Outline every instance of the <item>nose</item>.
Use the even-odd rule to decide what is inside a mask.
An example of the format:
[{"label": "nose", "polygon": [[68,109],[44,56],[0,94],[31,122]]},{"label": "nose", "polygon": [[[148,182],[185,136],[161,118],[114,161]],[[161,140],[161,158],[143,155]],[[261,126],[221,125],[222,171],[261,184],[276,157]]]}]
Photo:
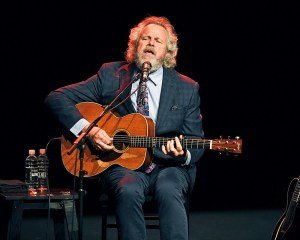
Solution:
[{"label": "nose", "polygon": [[152,38],[150,38],[148,44],[152,46],[154,45],[155,40]]}]

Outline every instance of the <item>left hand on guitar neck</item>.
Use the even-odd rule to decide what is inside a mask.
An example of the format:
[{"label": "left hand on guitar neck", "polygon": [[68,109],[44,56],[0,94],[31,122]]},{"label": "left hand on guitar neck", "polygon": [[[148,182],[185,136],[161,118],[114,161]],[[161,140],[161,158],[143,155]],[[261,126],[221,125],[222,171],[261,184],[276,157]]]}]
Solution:
[{"label": "left hand on guitar neck", "polygon": [[180,142],[179,138],[182,139],[183,137],[181,134],[178,139],[178,137],[173,138],[175,139],[169,140],[168,139],[166,146],[164,145],[162,145],[162,150],[164,154],[174,157],[180,162],[185,163],[186,161],[187,155],[187,151],[183,149],[183,148]]}]

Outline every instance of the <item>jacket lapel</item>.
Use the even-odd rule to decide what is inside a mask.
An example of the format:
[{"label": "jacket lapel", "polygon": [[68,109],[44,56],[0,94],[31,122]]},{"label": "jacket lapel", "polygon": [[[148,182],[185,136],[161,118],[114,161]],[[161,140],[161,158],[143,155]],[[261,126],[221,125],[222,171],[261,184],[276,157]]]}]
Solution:
[{"label": "jacket lapel", "polygon": [[[128,64],[130,65],[126,65],[121,68],[119,73],[120,83],[120,87],[117,92],[117,95],[121,93],[124,89],[124,91],[120,96],[119,100],[117,102],[119,103],[129,96],[131,91],[132,85],[128,86],[132,80],[132,78],[134,71],[134,65],[132,64]],[[119,114],[124,115],[130,113],[135,112],[134,108],[131,101],[131,100],[130,96],[124,103],[122,103],[118,109]]]},{"label": "jacket lapel", "polygon": [[177,87],[176,81],[177,77],[174,71],[164,68],[163,79],[163,80],[160,99],[158,112],[157,115],[156,128],[158,128],[165,120],[166,122],[166,117],[168,116],[169,112],[173,105],[174,101],[174,99],[179,92],[179,88],[178,90]]}]

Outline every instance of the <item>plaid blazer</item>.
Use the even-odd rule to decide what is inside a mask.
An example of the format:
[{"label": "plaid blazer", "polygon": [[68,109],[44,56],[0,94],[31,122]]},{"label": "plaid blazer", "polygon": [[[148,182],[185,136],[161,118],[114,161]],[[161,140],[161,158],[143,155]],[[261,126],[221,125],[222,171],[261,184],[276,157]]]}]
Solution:
[{"label": "plaid blazer", "polygon": [[[75,105],[81,102],[95,102],[104,105],[110,104],[113,99],[120,93],[124,91],[115,103],[116,104],[123,100],[130,94],[131,86],[126,87],[132,79],[135,67],[135,64],[129,64],[124,61],[104,63],[96,74],[86,80],[59,88],[53,91],[46,97],[45,102],[62,125],[64,129],[69,130],[82,116]],[[168,69],[164,68],[163,75],[163,80],[160,101],[155,129],[156,136],[177,136],[180,134],[189,137],[203,138],[202,120],[200,112],[200,107],[199,84],[190,78],[179,73],[174,69]],[[122,116],[136,112],[129,97],[125,102],[115,109]],[[191,167],[200,159],[204,152],[204,149],[189,149],[192,157],[190,167]],[[164,155],[160,149],[155,149],[153,156],[163,164],[168,162],[169,156]]]}]

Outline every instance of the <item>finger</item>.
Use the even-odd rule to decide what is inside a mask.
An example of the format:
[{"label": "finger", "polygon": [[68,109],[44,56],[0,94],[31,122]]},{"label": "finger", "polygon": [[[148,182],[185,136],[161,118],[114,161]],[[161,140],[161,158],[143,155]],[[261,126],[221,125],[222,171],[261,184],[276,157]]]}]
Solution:
[{"label": "finger", "polygon": [[97,145],[97,149],[103,151],[109,151],[113,149],[115,147],[111,145],[107,145],[103,143]]},{"label": "finger", "polygon": [[98,148],[102,150],[111,150],[115,147],[112,145],[105,144],[105,143],[101,141],[101,142],[98,143]]},{"label": "finger", "polygon": [[166,148],[163,144],[162,146],[162,150],[164,154],[167,154]]},{"label": "finger", "polygon": [[114,139],[108,135],[105,130],[101,129],[100,134],[101,132],[101,137],[104,139],[106,139],[110,141],[111,141]]},{"label": "finger", "polygon": [[99,141],[107,145],[112,145],[113,142],[111,142],[113,141],[108,138],[103,138]]},{"label": "finger", "polygon": [[169,148],[171,152],[176,153],[177,151],[174,145],[174,140],[171,140],[170,143]]},{"label": "finger", "polygon": [[101,129],[95,136],[94,134],[94,140],[100,145],[102,143],[106,144],[107,145],[112,145],[113,142],[113,138],[109,137],[105,131]]},{"label": "finger", "polygon": [[167,141],[167,152],[171,152],[172,147],[173,149],[172,142],[174,140],[171,140]]},{"label": "finger", "polygon": [[182,147],[180,141],[178,137],[175,137],[175,139],[176,147],[177,151],[182,151]]}]

